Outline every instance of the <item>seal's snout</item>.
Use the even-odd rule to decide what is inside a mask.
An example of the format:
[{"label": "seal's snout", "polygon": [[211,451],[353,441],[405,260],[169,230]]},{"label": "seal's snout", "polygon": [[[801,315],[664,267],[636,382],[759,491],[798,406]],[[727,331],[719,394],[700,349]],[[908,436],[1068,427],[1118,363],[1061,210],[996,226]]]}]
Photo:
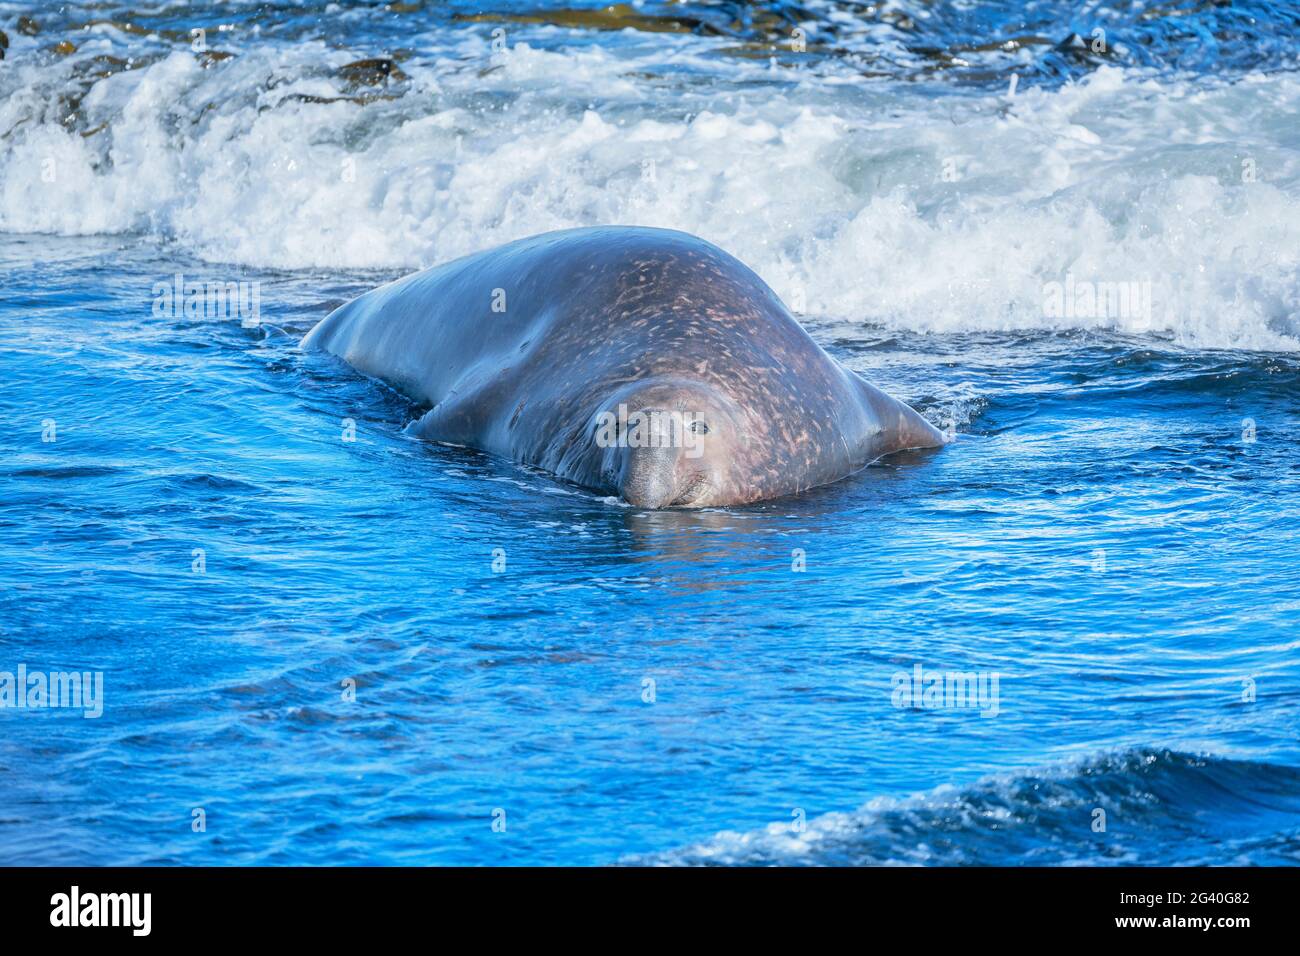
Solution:
[{"label": "seal's snout", "polygon": [[610,397],[595,418],[594,443],[601,452],[603,478],[627,502],[641,508],[702,507],[714,500],[728,467],[729,443],[724,436],[735,432],[734,415],[726,410],[726,399],[700,383],[681,380],[640,381]]},{"label": "seal's snout", "polygon": [[674,503],[677,497],[676,477],[678,449],[670,447],[637,447],[623,449],[621,471],[618,484],[621,497],[629,503],[637,507],[655,509],[668,507]]}]

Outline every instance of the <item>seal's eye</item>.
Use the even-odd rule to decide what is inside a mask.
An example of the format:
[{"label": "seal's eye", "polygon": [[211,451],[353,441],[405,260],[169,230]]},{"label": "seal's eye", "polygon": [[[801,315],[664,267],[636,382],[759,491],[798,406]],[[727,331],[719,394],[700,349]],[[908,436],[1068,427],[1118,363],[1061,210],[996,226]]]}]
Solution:
[{"label": "seal's eye", "polygon": [[690,429],[691,433],[701,435],[708,434],[710,430],[708,424],[702,421],[695,421],[690,424]]}]

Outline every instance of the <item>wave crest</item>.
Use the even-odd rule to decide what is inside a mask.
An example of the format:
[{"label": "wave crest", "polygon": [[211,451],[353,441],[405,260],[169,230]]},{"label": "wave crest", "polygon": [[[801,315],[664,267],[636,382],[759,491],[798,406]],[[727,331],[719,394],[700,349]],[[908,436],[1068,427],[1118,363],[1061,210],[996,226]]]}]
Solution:
[{"label": "wave crest", "polygon": [[[785,822],[745,833],[726,831],[705,842],[658,855],[624,861],[637,864],[688,865],[1006,865],[1007,861],[1025,865],[1279,865],[1300,863],[1300,769],[1164,750],[1137,748],[1100,755],[1056,768],[987,777],[964,790],[947,786],[907,799],[877,798],[856,812],[828,814],[808,821],[801,833]],[[1093,828],[1104,810],[1104,832]]]}]

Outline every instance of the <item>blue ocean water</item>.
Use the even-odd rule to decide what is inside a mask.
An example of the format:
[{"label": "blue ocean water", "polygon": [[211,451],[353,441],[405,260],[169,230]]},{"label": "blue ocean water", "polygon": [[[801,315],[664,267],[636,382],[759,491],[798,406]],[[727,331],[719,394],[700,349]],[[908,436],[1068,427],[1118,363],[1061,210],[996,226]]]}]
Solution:
[{"label": "blue ocean water", "polygon": [[[73,864],[1118,864],[1300,863],[1300,226],[1294,5],[996,4],[649,5],[621,7],[412,3],[410,12],[241,4],[48,13],[0,4],[8,45],[0,86],[0,670],[103,672],[103,715],[0,706],[0,863]],[[831,354],[957,434],[942,451],[902,455],[800,497],[729,510],[641,512],[474,451],[417,442],[401,430],[421,409],[297,340],[335,305],[417,266],[529,233],[599,221],[676,225],[717,241],[759,269]],[[1046,315],[1043,285],[1067,277],[1153,283],[1155,307],[1129,315]],[[156,289],[174,278],[258,284],[259,322],[155,313]],[[998,696],[969,707],[898,707],[915,671],[976,673]],[[186,46],[194,23],[208,30],[216,60]],[[771,46],[802,23],[808,49]],[[1123,49],[1091,53],[1096,23]]]}]

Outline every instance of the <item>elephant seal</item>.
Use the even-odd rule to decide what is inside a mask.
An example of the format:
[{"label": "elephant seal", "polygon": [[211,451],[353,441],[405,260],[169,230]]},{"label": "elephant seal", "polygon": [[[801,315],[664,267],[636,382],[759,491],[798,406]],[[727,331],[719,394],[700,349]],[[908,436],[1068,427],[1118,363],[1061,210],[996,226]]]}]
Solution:
[{"label": "elephant seal", "polygon": [[682,232],[644,227],[593,227],[546,233],[448,262],[375,289],[333,311],[302,339],[302,347],[328,350],[369,376],[384,380],[432,408],[407,429],[423,439],[473,447],[543,469],[564,480],[648,508],[732,505],[789,495],[841,479],[893,451],[943,445],[943,435],[920,415],[841,366],[816,344],[768,286],[749,268],[714,245]]}]

